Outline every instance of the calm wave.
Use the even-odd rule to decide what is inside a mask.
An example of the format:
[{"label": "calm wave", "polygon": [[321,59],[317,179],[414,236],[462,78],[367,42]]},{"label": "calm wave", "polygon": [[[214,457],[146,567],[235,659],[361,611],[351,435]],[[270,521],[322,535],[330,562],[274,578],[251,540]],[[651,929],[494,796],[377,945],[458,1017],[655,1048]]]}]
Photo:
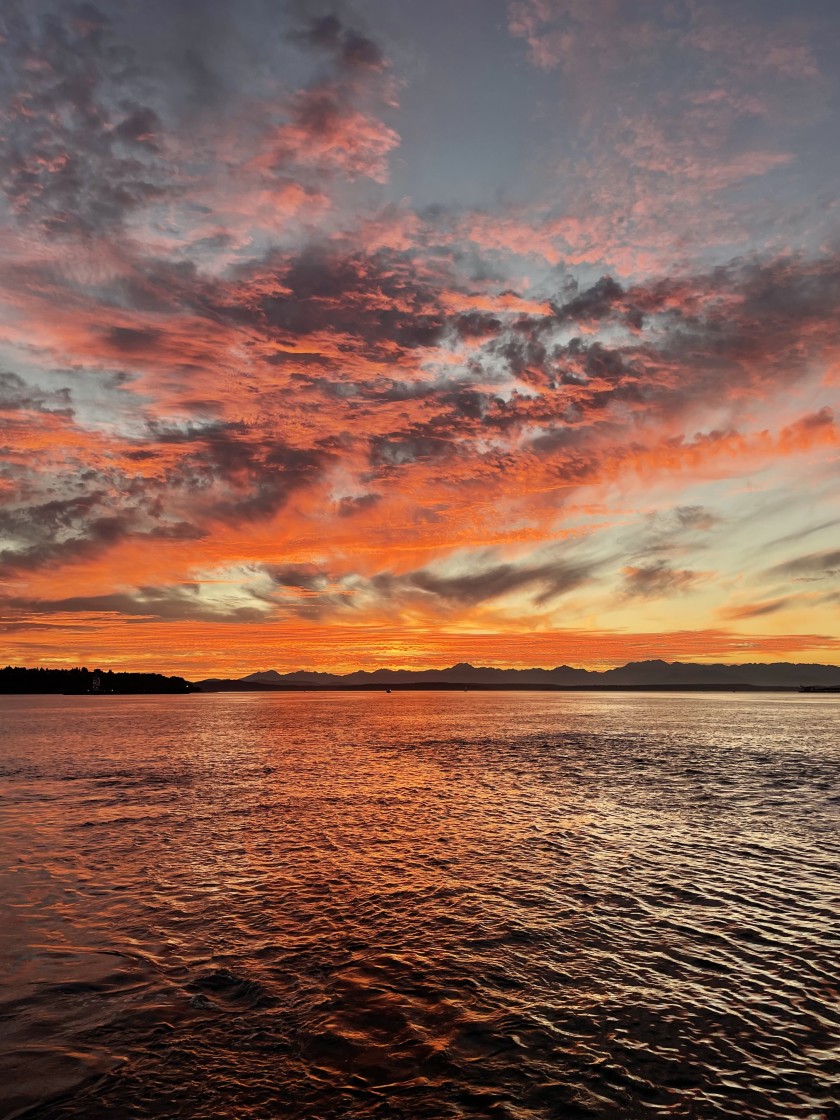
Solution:
[{"label": "calm wave", "polygon": [[381,693],[1,699],[0,912],[2,1055],[0,1093],[8,1117],[372,1118],[776,1117],[786,1120],[840,1116],[833,1089],[840,1079],[837,955],[840,698],[811,696]]}]

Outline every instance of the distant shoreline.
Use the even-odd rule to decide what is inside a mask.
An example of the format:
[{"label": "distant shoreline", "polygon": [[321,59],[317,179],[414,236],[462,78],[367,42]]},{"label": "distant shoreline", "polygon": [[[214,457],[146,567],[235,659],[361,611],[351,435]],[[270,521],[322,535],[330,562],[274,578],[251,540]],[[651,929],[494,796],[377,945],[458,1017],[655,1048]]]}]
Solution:
[{"label": "distant shoreline", "polygon": [[462,662],[444,669],[394,669],[360,670],[342,675],[304,670],[281,674],[269,669],[238,678],[208,677],[193,681],[158,673],[79,668],[69,669],[7,667],[0,669],[0,693],[18,695],[172,695],[197,693],[224,693],[443,692],[553,693],[570,692],[616,693],[789,693],[820,694],[840,693],[840,666],[793,663],[714,665],[656,660],[631,663],[601,672],[558,665],[555,669],[505,669]]},{"label": "distant shoreline", "polygon": [[278,686],[251,684],[240,687],[236,685],[215,687],[195,686],[187,691],[145,690],[118,690],[94,692],[58,692],[50,690],[37,691],[33,690],[20,691],[0,690],[0,695],[25,696],[40,696],[53,695],[67,697],[137,696],[174,696],[231,694],[378,693],[435,692],[468,693],[722,693],[832,695],[840,694],[840,689],[803,689],[798,686],[724,685],[719,684],[673,685],[611,685],[471,684],[467,685],[427,683],[415,684],[408,683],[389,685],[314,685]]},{"label": "distant shoreline", "polygon": [[316,693],[339,692],[545,692],[699,692],[799,693],[800,685],[768,686],[744,684],[617,684],[613,685],[593,684],[558,685],[533,683],[529,684],[498,684],[433,682],[381,684],[327,685],[277,685],[237,682],[224,683],[217,686],[203,682],[196,690],[210,694],[222,692]]}]

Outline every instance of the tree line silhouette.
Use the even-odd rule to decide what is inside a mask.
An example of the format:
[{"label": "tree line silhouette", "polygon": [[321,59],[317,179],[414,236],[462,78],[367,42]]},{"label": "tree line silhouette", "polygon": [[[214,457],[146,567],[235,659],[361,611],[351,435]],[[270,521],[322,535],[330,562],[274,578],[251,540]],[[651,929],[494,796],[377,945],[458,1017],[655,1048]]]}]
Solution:
[{"label": "tree line silhouette", "polygon": [[30,668],[8,666],[0,670],[0,693],[37,694],[104,694],[185,693],[198,690],[182,677],[150,673],[117,672],[99,669],[90,670],[86,667],[68,669]]}]

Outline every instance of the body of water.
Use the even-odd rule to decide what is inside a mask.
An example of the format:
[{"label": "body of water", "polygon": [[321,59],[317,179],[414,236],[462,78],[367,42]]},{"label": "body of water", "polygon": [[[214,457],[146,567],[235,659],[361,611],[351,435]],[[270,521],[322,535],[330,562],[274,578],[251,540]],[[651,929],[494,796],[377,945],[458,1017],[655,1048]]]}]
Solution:
[{"label": "body of water", "polygon": [[795,695],[394,693],[156,697],[0,697],[0,1020],[0,1113],[43,1120],[164,1117],[317,1120],[489,1118],[673,1117],[811,1120],[840,1117],[833,1090],[840,1080],[837,919],[840,901],[840,697]]}]

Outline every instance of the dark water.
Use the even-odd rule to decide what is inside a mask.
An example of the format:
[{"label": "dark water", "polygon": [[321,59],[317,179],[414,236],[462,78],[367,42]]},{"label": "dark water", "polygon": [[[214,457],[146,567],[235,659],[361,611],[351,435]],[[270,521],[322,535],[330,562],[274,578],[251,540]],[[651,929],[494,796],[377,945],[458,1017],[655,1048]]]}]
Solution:
[{"label": "dark water", "polygon": [[811,696],[399,694],[2,699],[0,931],[1,1113],[34,1117],[349,1118],[566,1117],[838,1118],[833,1088],[840,1080],[837,919],[840,890],[840,698]]}]

